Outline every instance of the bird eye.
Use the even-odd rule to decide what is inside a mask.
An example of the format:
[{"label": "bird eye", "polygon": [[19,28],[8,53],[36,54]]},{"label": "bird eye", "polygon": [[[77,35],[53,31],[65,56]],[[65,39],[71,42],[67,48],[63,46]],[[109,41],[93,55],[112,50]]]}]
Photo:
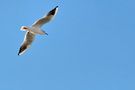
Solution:
[{"label": "bird eye", "polygon": [[25,27],[23,27],[23,29],[28,29]]}]

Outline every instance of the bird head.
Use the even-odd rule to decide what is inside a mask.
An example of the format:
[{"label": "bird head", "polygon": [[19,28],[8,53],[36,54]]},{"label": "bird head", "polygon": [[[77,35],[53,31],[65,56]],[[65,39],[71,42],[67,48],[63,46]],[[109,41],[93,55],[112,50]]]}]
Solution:
[{"label": "bird head", "polygon": [[29,27],[25,26],[22,26],[20,30],[27,30],[28,32]]}]

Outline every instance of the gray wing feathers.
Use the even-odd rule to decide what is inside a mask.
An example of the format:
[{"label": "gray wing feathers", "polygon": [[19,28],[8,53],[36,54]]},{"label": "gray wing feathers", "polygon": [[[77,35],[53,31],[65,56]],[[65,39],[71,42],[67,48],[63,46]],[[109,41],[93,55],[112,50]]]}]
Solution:
[{"label": "gray wing feathers", "polygon": [[32,26],[40,27],[44,24],[50,21],[52,21],[50,20],[54,17],[58,10],[58,6],[55,7],[55,8],[50,11],[47,15],[40,19],[35,22],[34,23]]},{"label": "gray wing feathers", "polygon": [[35,26],[40,27],[44,25],[44,24],[48,22],[52,19],[52,14],[51,16],[47,16],[42,18],[35,22],[32,26]]},{"label": "gray wing feathers", "polygon": [[19,50],[18,55],[21,55],[22,54],[29,48],[33,41],[35,36],[33,33],[27,32],[26,32],[24,40]]}]

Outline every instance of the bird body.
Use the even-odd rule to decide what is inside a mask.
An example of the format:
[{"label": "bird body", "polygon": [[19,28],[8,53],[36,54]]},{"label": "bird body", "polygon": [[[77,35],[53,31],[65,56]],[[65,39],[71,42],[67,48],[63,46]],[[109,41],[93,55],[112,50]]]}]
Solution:
[{"label": "bird body", "polygon": [[40,34],[38,35],[43,35],[48,34],[40,28],[46,23],[52,20],[52,19],[56,14],[58,10],[58,6],[55,7],[55,8],[50,11],[47,15],[36,21],[34,23],[31,27],[26,26],[22,26],[21,29],[21,30],[26,31],[26,32],[23,43],[22,44],[19,50],[18,55],[22,55],[31,45],[34,40],[35,36],[35,35]]},{"label": "bird body", "polygon": [[33,27],[23,26],[22,25],[21,30],[28,31],[34,34],[38,34],[43,35],[45,34],[45,30],[44,32],[41,28],[32,26]]}]

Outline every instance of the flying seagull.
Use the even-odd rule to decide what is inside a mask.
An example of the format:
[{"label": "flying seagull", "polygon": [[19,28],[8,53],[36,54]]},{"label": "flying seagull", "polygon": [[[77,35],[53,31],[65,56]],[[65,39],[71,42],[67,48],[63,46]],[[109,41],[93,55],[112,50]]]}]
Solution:
[{"label": "flying seagull", "polygon": [[43,25],[51,20],[52,20],[52,19],[56,14],[58,10],[58,6],[55,7],[55,8],[48,12],[48,14],[40,19],[34,22],[34,24],[30,27],[26,26],[22,26],[21,29],[22,30],[26,31],[26,32],[23,43],[22,44],[19,50],[18,55],[22,55],[30,46],[32,43],[34,39],[36,34],[42,35],[46,35],[44,34],[48,35],[46,32],[41,29],[41,28]]}]

